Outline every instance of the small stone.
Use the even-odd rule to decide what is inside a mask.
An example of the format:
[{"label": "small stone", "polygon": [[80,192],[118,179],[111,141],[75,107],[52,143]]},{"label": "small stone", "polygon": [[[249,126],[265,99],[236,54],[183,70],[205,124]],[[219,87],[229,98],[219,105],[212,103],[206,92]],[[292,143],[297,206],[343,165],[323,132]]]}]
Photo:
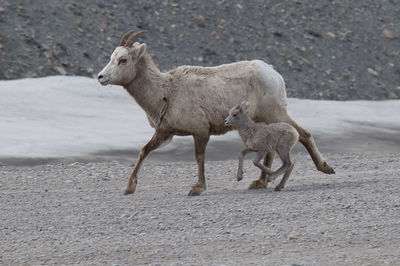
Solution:
[{"label": "small stone", "polygon": [[0,14],[4,12],[6,10],[2,7],[0,7]]},{"label": "small stone", "polygon": [[312,64],[310,61],[305,58],[302,58],[302,61],[307,65],[311,66]]},{"label": "small stone", "polygon": [[51,52],[47,51],[45,51],[44,54],[47,59],[51,58],[52,56]]},{"label": "small stone", "polygon": [[3,46],[0,42],[0,49],[3,49]]},{"label": "small stone", "polygon": [[392,31],[385,29],[383,31],[384,36],[387,38],[392,40],[395,37]]},{"label": "small stone", "polygon": [[104,22],[102,22],[101,25],[101,27],[103,30],[107,28],[107,24]]},{"label": "small stone", "polygon": [[195,21],[198,25],[199,27],[203,27],[205,26],[204,21],[205,23],[205,19],[204,16],[200,15],[198,15],[197,17],[196,15]]},{"label": "small stone", "polygon": [[400,90],[400,86],[399,86],[395,89]]},{"label": "small stone", "polygon": [[378,76],[378,72],[371,68],[368,68],[367,70],[369,74],[370,74],[375,77]]},{"label": "small stone", "polygon": [[53,68],[58,72],[58,73],[62,75],[66,75],[67,73],[64,67],[60,66],[57,66]]},{"label": "small stone", "polygon": [[337,37],[336,36],[335,34],[331,32],[327,32],[326,35],[331,38],[333,39]]}]

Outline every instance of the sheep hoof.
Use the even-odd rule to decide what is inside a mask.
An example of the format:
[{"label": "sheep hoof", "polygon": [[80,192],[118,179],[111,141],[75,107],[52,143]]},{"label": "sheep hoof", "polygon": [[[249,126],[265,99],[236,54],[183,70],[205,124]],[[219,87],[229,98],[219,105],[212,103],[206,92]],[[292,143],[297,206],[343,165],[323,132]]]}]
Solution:
[{"label": "sheep hoof", "polygon": [[194,185],[188,194],[188,196],[199,196],[203,191],[204,193],[205,189],[204,187],[195,185],[195,187]]},{"label": "sheep hoof", "polygon": [[321,164],[319,168],[318,166],[318,170],[324,173],[329,174],[335,174],[335,172],[333,168],[328,165],[326,161],[324,161],[322,165]]},{"label": "sheep hoof", "polygon": [[188,194],[188,196],[198,196],[201,194],[196,191],[193,191],[191,190]]},{"label": "sheep hoof", "polygon": [[281,186],[278,186],[280,185],[276,186],[274,190],[276,191],[280,191],[285,187]]},{"label": "sheep hoof", "polygon": [[243,176],[237,176],[237,180],[238,182],[242,180],[243,178]]},{"label": "sheep hoof", "polygon": [[127,195],[135,193],[133,192],[135,191],[128,190],[126,189],[123,194],[123,195]]},{"label": "sheep hoof", "polygon": [[132,185],[132,186],[127,185],[124,191],[124,195],[134,194],[133,193],[135,192],[136,188],[136,183],[135,181]]},{"label": "sheep hoof", "polygon": [[267,189],[268,185],[266,182],[258,179],[259,180],[254,180],[250,185],[248,189]]}]

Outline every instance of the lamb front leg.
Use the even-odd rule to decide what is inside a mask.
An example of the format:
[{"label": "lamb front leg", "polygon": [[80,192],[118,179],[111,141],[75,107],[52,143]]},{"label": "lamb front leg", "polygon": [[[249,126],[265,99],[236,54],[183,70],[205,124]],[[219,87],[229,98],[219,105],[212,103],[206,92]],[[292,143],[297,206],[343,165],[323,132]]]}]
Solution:
[{"label": "lamb front leg", "polygon": [[266,175],[271,175],[273,172],[268,168],[262,164],[261,165],[260,160],[264,157],[265,153],[266,152],[261,151],[259,153],[258,151],[256,158],[253,160],[253,164],[257,167],[261,169],[262,171],[266,173]]},{"label": "lamb front leg", "polygon": [[[249,187],[249,189],[255,189],[266,188],[268,187],[268,183],[266,181],[267,173],[262,170],[261,169],[261,173],[259,179],[253,180]],[[275,154],[275,152],[273,151],[269,151],[265,156],[263,161],[263,165],[267,168],[271,168]]]},{"label": "lamb front leg", "polygon": [[[259,162],[264,157],[265,153],[266,152],[261,151],[259,152],[258,152],[256,157],[253,161],[254,165],[262,170],[263,173],[268,176],[272,174],[273,172],[268,168]],[[250,184],[249,189],[254,189],[267,188],[267,184],[266,180],[259,179],[254,181]]]},{"label": "lamb front leg", "polygon": [[237,175],[237,180],[238,182],[242,180],[243,178],[243,160],[244,158],[247,154],[252,152],[251,150],[246,148],[247,149],[242,150],[239,154],[239,165]]}]

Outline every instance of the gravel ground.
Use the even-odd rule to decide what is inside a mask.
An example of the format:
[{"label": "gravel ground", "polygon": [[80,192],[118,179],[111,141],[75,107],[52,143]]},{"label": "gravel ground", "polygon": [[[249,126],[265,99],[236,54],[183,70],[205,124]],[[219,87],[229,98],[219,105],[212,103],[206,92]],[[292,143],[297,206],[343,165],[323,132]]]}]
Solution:
[{"label": "gravel ground", "polygon": [[122,34],[131,29],[146,29],[150,33],[140,40],[148,44],[148,49],[161,70],[166,70],[181,65],[197,65],[210,66],[242,60],[260,59],[273,64],[286,80],[288,97],[343,100],[360,99],[400,99],[400,6],[396,0],[333,1],[307,0],[255,0],[251,1],[237,0],[202,1],[164,0],[106,0],[88,1],[66,0],[51,1],[45,0],[0,0],[0,79],[14,79],[54,75],[76,75],[93,76],[105,66],[111,53],[118,44]]},{"label": "gravel ground", "polygon": [[252,179],[258,176],[258,172],[250,161],[245,161],[245,179],[238,183],[235,179],[237,161],[207,161],[208,190],[198,198],[185,196],[195,181],[196,165],[192,162],[165,162],[147,161],[139,178],[139,185],[135,195],[122,196],[122,191],[133,165],[118,161],[83,163],[79,162],[20,167],[14,166],[0,166],[1,227],[0,232],[0,265],[52,265],[56,264],[105,265],[159,264],[164,265],[252,265],[400,265],[400,155],[378,154],[325,154],[336,171],[336,175],[328,176],[316,171],[310,159],[304,154],[294,154],[295,168],[285,190],[277,193],[272,190],[252,191],[246,189]]}]

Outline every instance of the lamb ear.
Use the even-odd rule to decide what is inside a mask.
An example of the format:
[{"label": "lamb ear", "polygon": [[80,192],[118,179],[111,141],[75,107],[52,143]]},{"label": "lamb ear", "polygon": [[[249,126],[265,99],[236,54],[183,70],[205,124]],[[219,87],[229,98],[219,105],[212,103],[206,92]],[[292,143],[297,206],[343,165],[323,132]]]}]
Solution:
[{"label": "lamb ear", "polygon": [[134,52],[137,57],[138,58],[142,57],[145,54],[146,50],[146,44],[144,43],[138,46],[138,47],[134,49]]},{"label": "lamb ear", "polygon": [[246,112],[248,111],[249,103],[247,101],[243,101],[240,105],[242,109]]}]

